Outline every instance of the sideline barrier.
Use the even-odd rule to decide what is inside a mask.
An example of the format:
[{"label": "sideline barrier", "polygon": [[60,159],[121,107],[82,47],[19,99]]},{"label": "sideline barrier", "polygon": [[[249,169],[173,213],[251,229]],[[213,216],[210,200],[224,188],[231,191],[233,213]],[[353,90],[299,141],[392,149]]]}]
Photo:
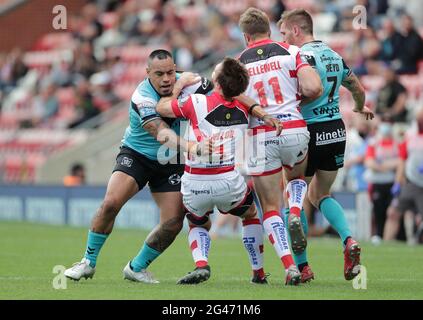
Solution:
[{"label": "sideline barrier", "polygon": [[[24,221],[57,225],[84,226],[89,226],[92,218],[103,200],[106,188],[95,186],[70,187],[58,186],[14,186],[2,185],[0,189],[0,220]],[[115,222],[115,227],[126,228],[137,228],[151,230],[159,221],[159,211],[151,196],[149,190],[145,188],[131,199],[122,209]],[[366,194],[357,194],[349,192],[339,192],[332,194],[341,204],[345,208],[346,216],[353,234],[358,240],[370,240],[371,227],[371,207]],[[216,215],[212,215],[212,220],[216,219]]]}]

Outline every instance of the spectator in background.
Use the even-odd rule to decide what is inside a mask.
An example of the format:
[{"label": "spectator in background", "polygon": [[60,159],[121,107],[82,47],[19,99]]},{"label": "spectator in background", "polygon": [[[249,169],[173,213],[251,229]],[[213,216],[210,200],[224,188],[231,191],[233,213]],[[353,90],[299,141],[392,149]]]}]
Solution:
[{"label": "spectator in background", "polygon": [[366,29],[362,29],[356,30],[354,34],[355,38],[352,42],[350,46],[348,51],[347,60],[352,62],[353,69],[355,74],[358,75],[374,74],[378,72],[379,68],[379,63],[376,62],[376,60],[380,54],[381,50],[381,46],[380,42],[377,37],[375,32],[370,26]]},{"label": "spectator in background", "polygon": [[411,17],[405,14],[401,18],[401,28],[400,32],[401,36],[401,48],[398,52],[396,57],[397,59],[393,61],[392,66],[397,73],[402,74],[413,74],[417,73],[417,65],[419,60],[423,58],[423,41],[419,34],[415,29],[413,21]]},{"label": "spectator in background", "polygon": [[3,64],[1,72],[1,76],[3,84],[3,88],[7,92],[9,92],[18,85],[18,80],[27,74],[28,70],[27,66],[23,63],[23,53],[21,49],[15,48],[4,58]]},{"label": "spectator in background", "polygon": [[56,115],[59,109],[59,102],[57,97],[55,93],[57,88],[55,84],[45,81],[41,85],[37,94],[30,103],[30,107],[29,118],[21,123],[21,127],[25,128],[32,127],[42,126],[46,126],[51,118]]},{"label": "spectator in background", "polygon": [[73,62],[70,67],[73,73],[80,74],[87,78],[88,78],[97,71],[98,62],[96,60],[93,50],[93,44],[88,41],[81,41],[75,49],[74,52]]},{"label": "spectator in background", "polygon": [[81,77],[76,81],[75,96],[77,102],[76,103],[77,118],[69,126],[69,128],[73,128],[99,114],[100,110],[96,108],[94,104],[93,97],[90,91],[90,84],[85,78]]},{"label": "spectator in background", "polygon": [[369,191],[373,207],[373,215],[375,223],[375,234],[372,238],[373,244],[378,244],[382,241],[387,212],[387,210],[393,198],[391,193],[391,189],[395,181],[395,175],[396,169],[399,164],[399,147],[393,136],[392,124],[388,122],[383,122],[379,124],[377,134],[374,138],[370,139],[365,158],[365,165],[367,169],[365,173],[366,180],[369,184]]},{"label": "spectator in background", "polygon": [[[397,170],[396,181],[392,189],[393,194],[399,194],[398,201],[398,208],[401,214],[405,214],[407,210],[417,213],[416,221],[418,224],[416,239],[421,242],[423,234],[423,224],[422,220],[423,210],[423,108],[420,108],[416,115],[417,131],[408,135],[400,147],[400,158],[401,160]],[[410,234],[406,237],[409,238]]]},{"label": "spectator in background", "polygon": [[69,175],[65,176],[63,180],[64,187],[65,186],[70,187],[83,185],[86,183],[85,180],[85,170],[84,166],[80,163],[76,163],[71,166],[71,167]]},{"label": "spectator in background", "polygon": [[369,138],[371,137],[371,124],[358,118],[353,118],[354,125],[349,128],[345,154],[345,162],[344,166],[346,170],[344,181],[344,184],[347,189],[354,192],[367,191],[368,185],[364,178],[365,167],[364,162]]},{"label": "spectator in background", "polygon": [[98,73],[97,73],[90,77],[90,81],[91,87],[90,91],[92,95],[94,105],[97,110],[104,111],[110,108],[120,100],[113,92],[112,83],[112,78],[111,74],[107,71],[103,71]]},{"label": "spectator in background", "polygon": [[398,56],[400,50],[402,50],[402,46],[401,41],[402,41],[400,33],[396,30],[393,22],[391,18],[386,18],[383,23],[381,32],[380,36],[381,42],[381,50],[379,58],[380,60],[389,65],[390,65],[393,60]]},{"label": "spectator in background", "polygon": [[47,76],[47,80],[45,81],[51,82],[58,86],[59,87],[64,87],[72,85],[73,77],[72,63],[66,59],[62,59],[54,65],[51,69],[51,70]]},{"label": "spectator in background", "polygon": [[98,21],[99,11],[96,3],[87,3],[82,9],[82,23],[81,34],[84,40],[91,42],[95,39],[99,37],[103,32],[103,28],[102,24]]},{"label": "spectator in background", "polygon": [[187,36],[180,31],[176,30],[170,34],[170,43],[172,47],[172,53],[174,57],[176,64],[180,70],[190,70],[194,62],[194,54],[193,56],[194,49],[192,44]]},{"label": "spectator in background", "polygon": [[380,116],[382,120],[386,121],[395,122],[406,122],[407,114],[406,104],[407,98],[407,92],[404,86],[400,83],[396,74],[394,70],[386,68],[383,75],[385,80],[384,86],[380,89],[376,105],[376,113]]}]

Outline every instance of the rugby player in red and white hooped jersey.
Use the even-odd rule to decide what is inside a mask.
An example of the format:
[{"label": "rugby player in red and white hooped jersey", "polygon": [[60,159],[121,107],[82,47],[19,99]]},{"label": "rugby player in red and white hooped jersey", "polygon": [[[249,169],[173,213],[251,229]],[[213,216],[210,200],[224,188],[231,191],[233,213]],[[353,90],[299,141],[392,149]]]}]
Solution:
[{"label": "rugby player in red and white hooped jersey", "polygon": [[[183,202],[186,208],[190,226],[189,237],[189,243],[196,266],[195,270],[179,280],[178,284],[195,284],[207,280],[210,276],[210,268],[208,264],[208,252],[210,245],[210,238],[208,233],[211,223],[208,217],[215,206],[222,212],[240,216],[243,220],[243,241],[247,250],[253,270],[253,283],[267,283],[263,269],[262,249],[263,245],[262,228],[256,212],[251,191],[240,174],[235,168],[235,159],[237,151],[248,128],[249,112],[254,117],[260,118],[267,125],[275,129],[275,134],[279,135],[282,129],[279,120],[271,117],[265,112],[253,100],[244,98],[248,102],[249,108],[234,98],[243,93],[248,85],[249,77],[247,71],[241,62],[231,58],[225,58],[222,63],[218,64],[213,73],[212,78],[215,89],[213,93],[209,96],[195,94],[180,102],[166,98],[161,99],[156,110],[164,117],[181,117],[189,120],[190,124],[187,140],[196,142],[206,140],[214,147],[214,151],[208,155],[188,154],[185,171],[182,180],[182,186]],[[286,275],[286,284],[295,285],[300,282],[300,275],[294,263],[284,233],[285,246],[281,245],[278,249],[286,260],[291,262]],[[282,243],[279,238],[277,243]]]},{"label": "rugby player in red and white hooped jersey", "polygon": [[250,82],[245,94],[253,99],[258,100],[265,110],[272,116],[281,120],[284,129],[281,136],[276,136],[273,128],[268,127],[259,120],[252,119],[250,126],[254,132],[253,149],[248,158],[248,166],[249,174],[253,176],[255,190],[258,196],[263,213],[263,225],[268,234],[272,234],[274,239],[285,228],[284,223],[280,216],[281,202],[281,196],[275,192],[279,187],[282,176],[282,168],[286,168],[285,177],[288,181],[286,190],[290,212],[288,219],[288,228],[294,253],[301,253],[306,247],[306,238],[300,222],[300,213],[307,190],[307,185],[304,180],[308,147],[310,137],[306,124],[299,110],[301,96],[312,99],[318,97],[322,92],[322,85],[319,76],[308,63],[301,58],[299,48],[271,40],[269,19],[263,11],[255,8],[249,8],[241,15],[239,23],[248,47],[239,55],[239,60],[245,64],[250,76]]}]

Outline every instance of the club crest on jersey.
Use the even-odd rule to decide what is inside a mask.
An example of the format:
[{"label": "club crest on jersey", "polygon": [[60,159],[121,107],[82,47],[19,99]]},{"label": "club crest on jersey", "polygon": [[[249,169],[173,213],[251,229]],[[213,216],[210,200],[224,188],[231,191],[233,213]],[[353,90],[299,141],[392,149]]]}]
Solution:
[{"label": "club crest on jersey", "polygon": [[231,114],[229,113],[227,113],[225,117],[228,121],[231,117]]},{"label": "club crest on jersey", "polygon": [[262,55],[264,52],[261,48],[257,50],[257,54],[260,55]]}]

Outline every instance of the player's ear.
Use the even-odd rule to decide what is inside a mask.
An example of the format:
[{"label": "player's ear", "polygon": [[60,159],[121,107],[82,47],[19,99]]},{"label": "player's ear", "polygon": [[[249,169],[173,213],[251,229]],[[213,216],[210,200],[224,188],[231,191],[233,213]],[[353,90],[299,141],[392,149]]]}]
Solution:
[{"label": "player's ear", "polygon": [[293,32],[295,36],[298,36],[300,33],[300,29],[298,25],[293,25]]},{"label": "player's ear", "polygon": [[147,74],[149,74],[150,73],[150,69],[147,65],[146,70]]}]

